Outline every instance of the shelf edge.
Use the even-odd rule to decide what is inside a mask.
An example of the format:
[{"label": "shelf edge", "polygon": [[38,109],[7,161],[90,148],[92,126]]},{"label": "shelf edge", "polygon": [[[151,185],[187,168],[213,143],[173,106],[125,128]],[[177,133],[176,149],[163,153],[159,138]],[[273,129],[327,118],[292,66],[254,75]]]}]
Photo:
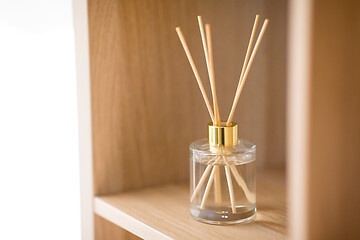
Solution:
[{"label": "shelf edge", "polygon": [[160,232],[153,228],[152,228],[133,217],[114,207],[101,199],[102,198],[94,197],[94,212],[98,215],[126,230],[143,239],[156,240],[172,240],[172,238]]}]

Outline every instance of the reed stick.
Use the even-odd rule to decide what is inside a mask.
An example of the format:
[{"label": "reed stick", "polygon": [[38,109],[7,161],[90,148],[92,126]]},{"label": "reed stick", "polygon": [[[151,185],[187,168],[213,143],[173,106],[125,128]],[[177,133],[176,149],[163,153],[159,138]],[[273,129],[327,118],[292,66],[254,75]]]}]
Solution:
[{"label": "reed stick", "polygon": [[213,158],[206,163],[209,164],[210,164],[215,162],[219,156],[217,156]]},{"label": "reed stick", "polygon": [[209,162],[215,159],[215,162],[212,164],[208,164],[196,187],[190,200],[191,204],[194,201],[201,188],[210,172],[214,164],[218,162],[217,161],[220,157],[221,156],[217,156],[215,157],[209,161]]},{"label": "reed stick", "polygon": [[255,203],[256,200],[255,195],[250,192],[244,180],[238,172],[235,166],[231,165],[230,164],[230,169],[233,174],[234,177],[239,186],[244,192],[245,195],[249,202],[254,203]]},{"label": "reed stick", "polygon": [[209,76],[209,80],[211,78],[210,73],[210,69],[208,53],[208,46],[207,46],[205,33],[201,16],[198,16],[198,21],[200,32],[201,37],[202,41],[203,48],[206,62],[206,64]]},{"label": "reed stick", "polygon": [[[250,54],[251,49],[255,34],[258,22],[259,16],[260,15],[256,15],[253,26],[249,42],[242,68],[237,88],[236,93],[234,98],[236,98],[237,93],[240,89],[240,88],[242,81],[243,75],[247,65]],[[229,118],[233,119],[233,115],[235,111],[235,110],[232,109],[235,107],[233,103],[230,113]],[[229,126],[229,122],[227,122],[227,126]],[[237,103],[236,101],[236,103],[235,106]]]},{"label": "reed stick", "polygon": [[212,164],[213,166],[213,168],[211,173],[206,187],[205,190],[202,200],[200,208],[203,209],[205,204],[211,188],[212,184],[213,183],[216,171],[216,164],[218,164],[220,160],[221,162],[221,158],[222,157],[218,156],[219,158]]},{"label": "reed stick", "polygon": [[220,203],[222,202],[221,185],[220,173],[220,169],[218,165],[216,165],[214,166],[215,170],[214,187],[215,203]]},{"label": "reed stick", "polygon": [[208,56],[209,68],[208,67],[210,83],[212,93],[213,103],[215,118],[215,125],[219,125],[220,123],[220,118],[218,104],[216,91],[215,78],[214,70],[213,55],[212,45],[211,32],[210,26],[211,25],[207,24],[205,26],[206,35],[206,39],[208,52]]},{"label": "reed stick", "polygon": [[203,209],[205,204],[211,188],[215,174],[215,168],[213,168],[211,173],[206,187],[205,190],[202,200],[200,208]]},{"label": "reed stick", "polygon": [[228,159],[224,158],[224,163],[229,166],[230,166],[230,169],[235,179],[239,186],[243,191],[246,197],[249,201],[249,202],[253,203],[255,202],[255,198],[254,194],[251,193],[248,188],[244,180],[241,176],[237,170],[235,166],[231,165],[227,160]]},{"label": "reed stick", "polygon": [[[232,211],[235,215],[236,212],[235,201],[234,191],[231,177],[231,173],[229,168],[229,164],[225,164],[225,169],[226,177],[228,185],[229,192],[230,198],[231,203]],[[223,156],[224,161],[226,161],[226,156]]]},{"label": "reed stick", "polygon": [[268,23],[268,19],[265,19],[261,30],[256,42],[253,50],[250,57],[248,64],[247,63],[246,69],[241,79],[239,79],[240,84],[240,88],[237,90],[232,107],[226,124],[228,126],[231,124],[235,109],[237,104],[244,85],[251,66],[259,46]]},{"label": "reed stick", "polygon": [[184,37],[180,28],[181,27],[177,27],[176,30],[177,33],[181,43],[183,47],[187,57],[192,69],[196,79],[201,92],[204,99],[205,103],[210,115],[212,122],[215,123],[214,115],[210,105],[209,101],[202,83],[201,79],[194,62],[188,47]]}]

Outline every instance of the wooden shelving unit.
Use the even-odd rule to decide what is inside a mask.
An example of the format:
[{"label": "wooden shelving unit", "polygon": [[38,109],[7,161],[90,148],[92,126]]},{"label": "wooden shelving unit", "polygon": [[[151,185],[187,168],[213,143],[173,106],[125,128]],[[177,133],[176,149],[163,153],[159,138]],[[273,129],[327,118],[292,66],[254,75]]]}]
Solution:
[{"label": "wooden shelving unit", "polygon": [[118,194],[95,197],[94,206],[95,213],[122,228],[144,239],[223,239],[225,238],[232,239],[235,235],[237,239],[286,239],[286,217],[285,210],[286,206],[285,191],[285,180],[284,171],[278,170],[266,170],[258,174],[257,183],[258,188],[257,197],[258,210],[256,219],[253,223],[247,224],[233,225],[222,227],[199,223],[193,220],[189,213],[189,192],[188,183],[173,184],[122,193]]},{"label": "wooden shelving unit", "polygon": [[[360,3],[356,1],[275,0],[243,1],[236,0],[216,1],[188,0],[177,1],[163,0],[132,1],[120,0],[74,0],[74,10],[79,109],[82,228],[83,240],[144,239],[287,239],[295,240],[360,239],[360,191],[356,191],[360,178],[360,110],[360,67],[360,43]],[[187,181],[189,180],[189,143],[206,136],[206,124],[210,121],[189,65],[175,32],[175,27],[181,27],[207,90],[209,86],[196,17],[201,14],[205,23],[210,22],[212,29],[216,83],[221,117],[227,115],[231,105],[254,18],[256,13],[270,21],[246,83],[234,119],[239,124],[239,136],[257,144],[257,187],[258,213],[253,223],[230,226],[212,226],[193,221],[189,214]]]}]

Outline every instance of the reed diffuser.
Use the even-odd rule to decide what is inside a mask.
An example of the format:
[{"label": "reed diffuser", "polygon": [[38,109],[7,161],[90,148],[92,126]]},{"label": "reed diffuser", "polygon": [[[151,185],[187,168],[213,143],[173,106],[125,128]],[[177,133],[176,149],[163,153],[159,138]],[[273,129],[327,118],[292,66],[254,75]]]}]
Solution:
[{"label": "reed diffuser", "polygon": [[208,137],[194,142],[190,145],[191,178],[190,183],[190,212],[193,218],[199,221],[212,224],[230,224],[250,221],[255,218],[256,208],[255,173],[256,146],[249,142],[238,138],[238,124],[232,121],[236,107],[248,74],[264,33],[268,23],[268,19],[265,20],[252,50],[252,47],[259,18],[259,15],[256,15],[248,46],[235,95],[234,100],[227,121],[221,121],[218,105],[215,82],[210,24],[206,24],[204,29],[201,16],[198,16],[198,21],[211,88],[213,108],[211,106],[200,77],[183,35],[179,27],[175,28],[177,33],[193,71],[210,116],[211,120],[207,127],[208,133]]}]

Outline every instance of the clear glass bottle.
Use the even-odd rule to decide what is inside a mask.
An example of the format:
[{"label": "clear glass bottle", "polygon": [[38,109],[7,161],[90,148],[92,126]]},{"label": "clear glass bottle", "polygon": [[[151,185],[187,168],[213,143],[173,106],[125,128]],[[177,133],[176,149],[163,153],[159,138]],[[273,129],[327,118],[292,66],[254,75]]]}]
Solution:
[{"label": "clear glass bottle", "polygon": [[227,127],[225,122],[221,122],[220,126],[215,126],[211,123],[208,124],[208,138],[203,139],[193,142],[190,146],[190,163],[191,167],[190,172],[190,212],[193,218],[199,221],[211,224],[231,224],[251,221],[255,217],[256,209],[256,166],[255,162],[256,156],[256,146],[253,144],[237,137],[238,128],[236,122]]}]

